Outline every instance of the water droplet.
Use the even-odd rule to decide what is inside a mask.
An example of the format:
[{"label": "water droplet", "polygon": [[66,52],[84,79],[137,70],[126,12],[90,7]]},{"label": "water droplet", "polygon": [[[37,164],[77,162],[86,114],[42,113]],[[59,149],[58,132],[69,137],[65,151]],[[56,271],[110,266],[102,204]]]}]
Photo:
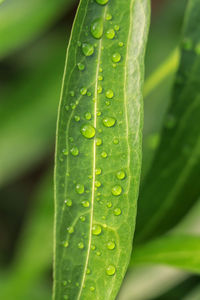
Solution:
[{"label": "water droplet", "polygon": [[97,251],[96,254],[97,256],[101,256],[101,252],[99,251]]},{"label": "water droplet", "polygon": [[121,55],[118,53],[114,53],[112,56],[112,60],[115,64],[116,63],[120,62],[121,58]]},{"label": "water droplet", "polygon": [[83,71],[85,69],[85,65],[81,63],[78,63],[77,66],[80,71]]},{"label": "water droplet", "polygon": [[69,105],[66,105],[65,107],[66,111],[69,111],[69,107],[70,109]]},{"label": "water droplet", "polygon": [[84,137],[88,139],[90,139],[94,137],[95,135],[95,128],[92,126],[88,124],[86,124],[81,127],[81,132]]},{"label": "water droplet", "polygon": [[107,100],[106,100],[105,104],[108,106],[112,105],[111,104],[111,102]]},{"label": "water droplet", "polygon": [[97,176],[98,175],[101,175],[102,171],[101,168],[97,168],[95,172]]},{"label": "water droplet", "polygon": [[120,28],[119,25],[115,25],[114,28],[117,32]]},{"label": "water droplet", "polygon": [[85,190],[84,185],[79,183],[76,185],[76,192],[79,194],[83,194]]},{"label": "water droplet", "polygon": [[81,249],[85,248],[84,247],[84,246],[83,242],[79,242],[78,244],[78,248]]},{"label": "water droplet", "polygon": [[87,88],[86,87],[82,87],[80,90],[81,95],[86,95],[87,91]]},{"label": "water droplet", "polygon": [[115,196],[119,196],[122,192],[122,187],[119,185],[115,185],[112,189],[112,194]]},{"label": "water droplet", "polygon": [[82,46],[82,51],[85,56],[91,56],[94,52],[94,46],[88,43],[83,43]]},{"label": "water droplet", "polygon": [[100,235],[102,231],[102,229],[100,225],[96,224],[95,223],[92,227],[92,234],[95,235]]},{"label": "water droplet", "polygon": [[99,81],[102,81],[103,80],[103,76],[101,75],[99,75],[98,78]]},{"label": "water droplet", "polygon": [[91,245],[91,249],[94,250],[96,249],[96,246],[95,245]]},{"label": "water droplet", "polygon": [[115,125],[116,121],[114,118],[110,117],[107,117],[103,119],[103,123],[105,127],[113,127]]},{"label": "water droplet", "polygon": [[75,92],[73,91],[71,91],[69,92],[70,96],[74,97],[75,96]]},{"label": "water droplet", "polygon": [[63,286],[66,286],[67,285],[67,281],[63,281]]},{"label": "water droplet", "polygon": [[116,176],[119,180],[123,180],[126,176],[126,173],[122,170],[121,170],[117,172]]},{"label": "water droplet", "polygon": [[66,240],[63,244],[64,247],[67,248],[68,248],[69,244],[68,240],[67,242]]},{"label": "water droplet", "polygon": [[99,72],[103,72],[103,70],[100,66],[99,71]]},{"label": "water droplet", "polygon": [[112,207],[112,202],[110,201],[107,202],[107,207],[110,208]]},{"label": "water droplet", "polygon": [[82,206],[86,208],[90,206],[88,205],[90,205],[88,201],[82,201],[81,204],[82,202]]},{"label": "water droplet", "polygon": [[76,107],[76,104],[74,103],[70,103],[70,105],[73,111]]},{"label": "water droplet", "polygon": [[106,16],[106,20],[108,21],[112,19],[112,15],[109,13],[107,13]]},{"label": "water droplet", "polygon": [[102,159],[103,158],[107,158],[108,155],[104,150],[101,154]]},{"label": "water droplet", "polygon": [[63,296],[64,300],[68,300],[69,299],[68,295],[65,295]]},{"label": "water droplet", "polygon": [[92,94],[89,90],[87,93],[87,97],[88,95],[90,97]]},{"label": "water droplet", "polygon": [[80,219],[83,223],[86,219],[85,216],[80,216]]},{"label": "water droplet", "polygon": [[74,141],[73,137],[69,137],[69,141],[72,142]]},{"label": "water droplet", "polygon": [[100,187],[101,186],[101,182],[99,181],[95,181],[95,185],[96,187]]},{"label": "water droplet", "polygon": [[109,265],[106,269],[106,271],[107,275],[111,276],[115,274],[116,270],[115,266],[111,265]]},{"label": "water droplet", "polygon": [[67,149],[63,149],[62,153],[63,153],[66,157],[69,153]]},{"label": "water droplet", "polygon": [[70,151],[73,156],[78,156],[79,155],[79,151],[77,147],[75,146],[71,148]]},{"label": "water droplet", "polygon": [[72,205],[72,200],[70,199],[69,199],[65,200],[65,202],[66,206],[71,207]]},{"label": "water droplet", "polygon": [[96,138],[96,145],[98,146],[102,145],[102,139],[100,138]]},{"label": "water droplet", "polygon": [[119,144],[119,139],[118,138],[114,138],[113,142],[115,145]]},{"label": "water droplet", "polygon": [[76,281],[76,285],[78,288],[80,284],[77,282]]},{"label": "water droplet", "polygon": [[74,118],[75,121],[78,122],[80,121],[80,116],[75,115]]},{"label": "water droplet", "polygon": [[95,0],[96,2],[97,3],[101,5],[103,5],[107,4],[109,0]]},{"label": "water droplet", "polygon": [[114,94],[112,90],[110,89],[106,91],[106,98],[111,99],[113,98]]},{"label": "water droplet", "polygon": [[74,233],[74,227],[72,226],[68,227],[67,229],[70,234]]},{"label": "water droplet", "polygon": [[102,86],[98,86],[97,90],[98,94],[102,93]]},{"label": "water droplet", "polygon": [[91,272],[92,271],[88,268],[87,267],[86,274],[88,274],[88,276]]},{"label": "water droplet", "polygon": [[118,45],[121,47],[123,47],[124,43],[123,42],[119,42]]},{"label": "water droplet", "polygon": [[109,39],[113,39],[115,37],[115,33],[114,29],[110,28],[112,29],[108,29],[106,32],[106,37]]},{"label": "water droplet", "polygon": [[[92,292],[95,291],[95,287],[92,286],[90,287],[90,291],[92,291]],[[97,1],[97,0],[96,0]],[[99,1],[99,0],[98,1]]]},{"label": "water droplet", "polygon": [[107,248],[110,250],[116,249],[114,248],[116,247],[115,242],[111,241],[110,241],[107,243]]},{"label": "water droplet", "polygon": [[94,20],[91,25],[90,29],[91,33],[94,38],[99,39],[102,37],[103,33],[103,20],[101,18],[97,18],[99,19]]},{"label": "water droplet", "polygon": [[87,112],[86,114],[85,112],[85,119],[87,120],[91,120],[92,116],[91,113]]},{"label": "water droplet", "polygon": [[114,211],[114,215],[118,216],[121,215],[122,212],[120,208],[115,208]]}]

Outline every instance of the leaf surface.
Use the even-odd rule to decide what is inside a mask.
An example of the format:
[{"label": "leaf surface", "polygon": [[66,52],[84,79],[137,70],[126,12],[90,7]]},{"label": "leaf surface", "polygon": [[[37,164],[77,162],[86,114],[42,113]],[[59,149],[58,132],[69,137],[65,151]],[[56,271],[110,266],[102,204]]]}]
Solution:
[{"label": "leaf surface", "polygon": [[132,265],[143,264],[164,264],[179,268],[196,273],[200,273],[200,236],[184,235],[170,235],[154,240],[153,240],[146,244],[136,247],[131,261]]},{"label": "leaf surface", "polygon": [[141,162],[142,99],[143,73],[143,61],[149,21],[149,2],[145,0],[128,1],[124,2],[117,0],[109,1],[104,5],[99,4],[100,0],[96,1],[82,0],[80,4],[72,31],[71,41],[69,45],[58,120],[55,178],[55,199],[56,211],[55,220],[54,299],[115,299],[127,268],[131,252],[136,210]]},{"label": "leaf surface", "polygon": [[136,241],[141,242],[152,236],[160,234],[173,226],[186,214],[193,204],[198,198],[200,192],[199,183],[200,170],[199,166],[200,160],[200,137],[198,125],[200,114],[200,43],[199,35],[200,31],[200,6],[199,1],[191,0],[187,8],[183,34],[181,62],[174,87],[172,101],[165,120],[161,141],[152,166],[149,171],[141,191],[138,212],[136,236]]}]

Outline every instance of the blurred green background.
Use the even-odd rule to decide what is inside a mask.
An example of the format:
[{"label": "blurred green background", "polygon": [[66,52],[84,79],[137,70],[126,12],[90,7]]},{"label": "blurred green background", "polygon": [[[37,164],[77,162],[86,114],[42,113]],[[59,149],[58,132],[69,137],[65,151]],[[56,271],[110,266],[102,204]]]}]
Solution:
[{"label": "blurred green background", "polygon": [[[73,20],[77,6],[77,0],[5,0],[0,6],[0,200],[0,299],[11,300],[46,300],[51,298],[52,272],[53,195],[53,171],[56,119],[67,45]],[[186,0],[152,0],[152,19],[146,57],[146,83],[144,91],[144,107],[145,111],[143,153],[142,182],[147,174],[157,146],[164,116],[169,104],[171,89],[178,62],[178,56],[174,51],[179,44]],[[199,276],[195,275],[171,267],[151,265],[133,268],[126,277],[119,296],[119,300],[147,300],[200,299]],[[166,73],[156,86],[151,89],[148,85],[149,79],[166,60]],[[186,224],[194,220],[193,215],[200,210],[199,204],[186,219]]]}]

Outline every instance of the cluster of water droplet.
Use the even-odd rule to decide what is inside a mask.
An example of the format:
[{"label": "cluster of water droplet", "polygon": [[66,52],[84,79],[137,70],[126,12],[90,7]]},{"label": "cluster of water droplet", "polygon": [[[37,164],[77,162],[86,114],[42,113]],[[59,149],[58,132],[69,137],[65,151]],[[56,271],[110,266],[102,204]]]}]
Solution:
[{"label": "cluster of water droplet", "polygon": [[[95,147],[101,146],[102,148],[100,155],[102,159],[110,158],[109,153],[103,149],[103,140],[97,134],[102,132],[102,128],[97,129],[95,121],[97,117],[103,126],[104,130],[110,130],[116,126],[118,122],[113,115],[102,116],[101,112],[97,111],[95,116],[90,112],[85,112],[83,117],[76,113],[76,109],[81,98],[87,96],[92,96],[92,93],[88,87],[82,86],[79,90],[79,99],[66,106],[66,111],[72,111],[73,119],[79,127],[80,136],[87,140],[91,140],[95,142]],[[105,20],[102,18],[97,18],[91,21],[90,27],[88,29],[91,35],[96,40],[101,40],[104,35],[107,40],[112,40],[116,39],[117,33],[120,29],[119,25],[113,25],[111,21],[109,27],[105,32],[104,29],[104,22],[112,20],[112,14],[106,13]],[[98,67],[98,83],[94,92],[94,96],[93,101],[96,102],[99,94],[104,96],[106,106],[110,106],[115,97],[115,93],[112,88],[104,89],[103,85],[104,79],[103,69],[100,64]],[[110,197],[117,200],[123,193],[123,189],[120,182],[126,179],[127,175],[125,170],[122,169],[115,172],[115,183],[110,188]],[[95,166],[95,174],[87,176],[94,181],[95,195],[97,201],[99,201],[101,193],[99,190],[102,186],[101,179],[100,179],[103,174],[102,168]],[[90,60],[97,50],[97,45],[90,42],[83,42],[78,41],[78,46],[81,50],[86,60]],[[69,137],[69,142],[71,142],[73,146],[63,150],[63,155],[67,156],[71,155],[76,159],[82,155],[81,150],[74,143],[73,139]],[[110,58],[110,63],[113,68],[116,68],[123,59],[120,49],[124,45],[122,41],[118,42],[119,51],[113,52]],[[107,224],[93,223],[91,233],[94,240],[103,234],[104,230],[107,230]],[[122,215],[122,211],[120,207],[116,207],[111,200],[106,201],[106,206],[112,213],[114,217]],[[84,184],[75,182],[75,192],[80,196],[84,195],[87,190]],[[111,239],[106,242],[106,249],[109,251],[114,251],[117,247],[116,239]],[[111,264],[105,267],[105,274],[112,277],[116,272],[116,266]],[[77,67],[81,74],[87,69],[87,61],[84,65],[84,60],[77,63]],[[64,208],[72,209],[74,200],[67,198],[64,202]],[[85,199],[80,202],[83,209],[90,209],[91,203],[86,199]],[[99,5],[104,6],[108,4],[109,0],[94,0]],[[97,256],[101,256],[101,250],[100,252],[92,242],[91,246],[91,250],[95,251]],[[82,250],[86,247],[83,240],[77,243],[77,248]],[[75,232],[74,225],[67,228],[67,234],[71,235]],[[119,145],[119,139],[115,136],[113,138],[113,145]],[[69,248],[69,235],[67,240],[63,242],[63,247]],[[86,217],[83,213],[79,218],[79,222],[85,222]],[[75,92],[70,90],[69,95],[71,98],[75,98]],[[88,275],[92,274],[92,270],[88,267],[86,273]],[[90,286],[89,288],[92,293],[95,289],[95,286]],[[106,216],[102,216],[102,219],[106,220]],[[67,295],[64,299],[68,299]]]}]

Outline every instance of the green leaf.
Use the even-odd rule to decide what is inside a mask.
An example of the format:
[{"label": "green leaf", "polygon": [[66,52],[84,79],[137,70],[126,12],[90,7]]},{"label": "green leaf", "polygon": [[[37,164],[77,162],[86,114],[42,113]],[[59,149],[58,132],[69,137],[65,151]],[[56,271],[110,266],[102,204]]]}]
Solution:
[{"label": "green leaf", "polygon": [[[131,252],[136,210],[141,162],[142,97],[143,75],[143,61],[149,21],[149,1],[145,0],[128,1],[124,2],[118,0],[110,1],[97,1],[82,0],[80,4],[73,28],[70,45],[68,51],[58,122],[55,179],[55,198],[56,210],[55,221],[56,225],[55,232],[54,299],[115,299],[127,268]],[[105,2],[109,2],[105,5],[97,4]]]},{"label": "green leaf", "polygon": [[200,236],[185,235],[181,236],[177,235],[171,235],[154,240],[153,240],[148,243],[141,246],[136,247],[133,255],[131,263],[132,265],[143,264],[164,264],[184,269],[184,270],[191,271],[195,273],[200,273]]},{"label": "green leaf", "polygon": [[75,1],[67,0],[56,0],[58,1],[50,0],[16,0],[6,0],[2,5],[0,11],[0,34],[1,38],[0,49],[0,58],[2,58],[18,48],[29,42],[40,34],[44,32],[53,21],[60,15],[63,10],[68,8]]},{"label": "green leaf", "polygon": [[200,117],[200,55],[199,46],[200,41],[199,37],[200,29],[200,8],[199,1],[191,0],[189,3],[185,20],[182,45],[182,54],[181,61],[174,88],[172,101],[165,120],[161,141],[152,166],[150,169],[142,188],[140,198],[138,210],[137,229],[137,241],[140,242],[154,235],[160,234],[175,225],[188,211],[198,198],[200,192],[199,183],[200,167],[199,169],[200,155],[200,137],[199,130],[197,125]]}]

